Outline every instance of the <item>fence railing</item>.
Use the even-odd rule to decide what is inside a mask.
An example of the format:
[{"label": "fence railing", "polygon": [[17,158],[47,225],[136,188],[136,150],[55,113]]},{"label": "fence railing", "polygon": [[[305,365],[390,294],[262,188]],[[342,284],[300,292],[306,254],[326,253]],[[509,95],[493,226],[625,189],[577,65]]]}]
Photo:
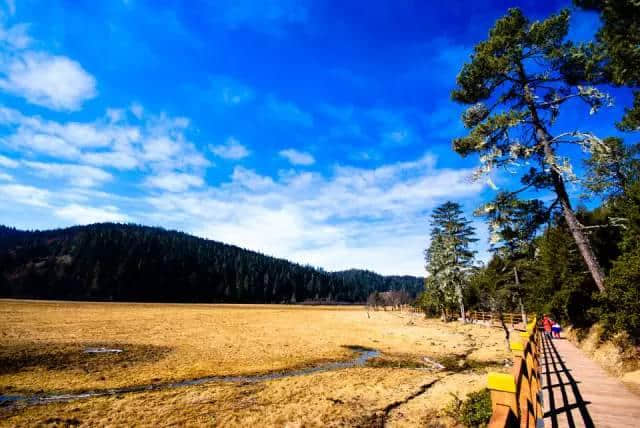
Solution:
[{"label": "fence railing", "polygon": [[[476,321],[484,321],[489,322],[493,324],[500,324],[500,314],[498,313],[478,311],[469,311],[469,318]],[[518,324],[523,323],[522,313],[502,313],[502,317],[505,324],[514,325]]]},{"label": "fence railing", "polygon": [[503,428],[510,427],[533,428],[539,426],[542,416],[540,370],[541,335],[537,328],[537,320],[534,316],[526,326],[526,331],[520,333],[520,341],[511,341],[510,346],[514,360],[512,374],[496,373],[488,373],[488,388],[491,394],[492,408],[492,416],[489,423],[489,428]]}]

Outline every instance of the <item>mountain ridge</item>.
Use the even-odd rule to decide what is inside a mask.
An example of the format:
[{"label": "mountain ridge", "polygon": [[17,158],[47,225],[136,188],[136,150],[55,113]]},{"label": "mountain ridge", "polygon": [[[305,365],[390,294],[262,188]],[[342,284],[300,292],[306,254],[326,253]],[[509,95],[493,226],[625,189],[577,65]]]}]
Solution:
[{"label": "mountain ridge", "polygon": [[372,291],[403,290],[414,296],[422,289],[423,278],[406,275],[383,276],[371,271],[356,269],[332,272],[270,256],[251,250],[213,240],[193,236],[183,232],[150,226],[113,223],[97,223],[59,229],[27,231],[0,225],[0,296],[8,297],[131,301],[262,303],[292,303],[306,301],[345,302],[363,302]]}]

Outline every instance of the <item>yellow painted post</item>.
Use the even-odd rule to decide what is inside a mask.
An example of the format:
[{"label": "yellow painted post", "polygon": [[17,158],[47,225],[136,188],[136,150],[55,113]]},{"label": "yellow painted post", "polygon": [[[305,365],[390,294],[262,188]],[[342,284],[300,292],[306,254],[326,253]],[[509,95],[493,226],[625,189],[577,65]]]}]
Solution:
[{"label": "yellow painted post", "polygon": [[526,347],[528,343],[532,345],[532,350],[535,354],[535,346],[532,340],[533,336],[527,332],[520,332],[519,334],[520,340],[525,347]]},{"label": "yellow painted post", "polygon": [[510,348],[512,352],[516,358],[523,358],[523,354],[524,346],[523,342],[519,341],[511,341],[510,344]]},{"label": "yellow painted post", "polygon": [[513,414],[516,420],[519,420],[519,407],[517,402],[516,387],[516,381],[513,375],[509,374],[490,372],[488,375],[488,388],[490,391],[492,403],[492,410],[495,415],[499,407],[503,406],[509,409]]}]

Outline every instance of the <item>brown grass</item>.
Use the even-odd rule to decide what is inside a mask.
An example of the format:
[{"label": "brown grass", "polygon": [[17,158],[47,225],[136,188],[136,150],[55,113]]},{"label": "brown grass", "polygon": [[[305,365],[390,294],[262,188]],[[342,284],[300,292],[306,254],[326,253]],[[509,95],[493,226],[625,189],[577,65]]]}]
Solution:
[{"label": "brown grass", "polygon": [[[396,426],[416,426],[437,418],[438,410],[451,401],[450,391],[461,395],[484,386],[486,368],[507,357],[499,330],[422,319],[418,314],[372,311],[370,320],[362,307],[318,307],[243,305],[185,305],[0,301],[0,363],[5,364],[0,372],[0,392],[74,391],[129,386],[214,375],[261,373],[350,358],[354,353],[345,346],[365,346],[382,351],[378,363],[371,367],[355,368],[249,384],[215,383],[189,387],[19,408],[0,410],[0,424],[5,425],[160,425],[328,426],[349,425],[372,426],[385,421]],[[438,372],[423,367],[423,356],[438,360],[454,359],[460,362],[461,371]],[[88,346],[122,347],[123,354],[86,355],[81,351]]]}]

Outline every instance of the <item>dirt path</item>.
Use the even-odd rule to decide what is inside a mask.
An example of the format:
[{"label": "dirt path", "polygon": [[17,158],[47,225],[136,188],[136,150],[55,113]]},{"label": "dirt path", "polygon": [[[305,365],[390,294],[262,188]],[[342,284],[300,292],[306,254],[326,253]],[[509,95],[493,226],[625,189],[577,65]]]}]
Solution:
[{"label": "dirt path", "polygon": [[542,374],[544,405],[545,410],[544,419],[544,427],[605,427],[632,428],[640,425],[640,398],[628,390],[621,381],[607,374],[604,370],[566,339],[556,340],[545,338],[543,342],[544,346],[544,358],[542,364]]}]

